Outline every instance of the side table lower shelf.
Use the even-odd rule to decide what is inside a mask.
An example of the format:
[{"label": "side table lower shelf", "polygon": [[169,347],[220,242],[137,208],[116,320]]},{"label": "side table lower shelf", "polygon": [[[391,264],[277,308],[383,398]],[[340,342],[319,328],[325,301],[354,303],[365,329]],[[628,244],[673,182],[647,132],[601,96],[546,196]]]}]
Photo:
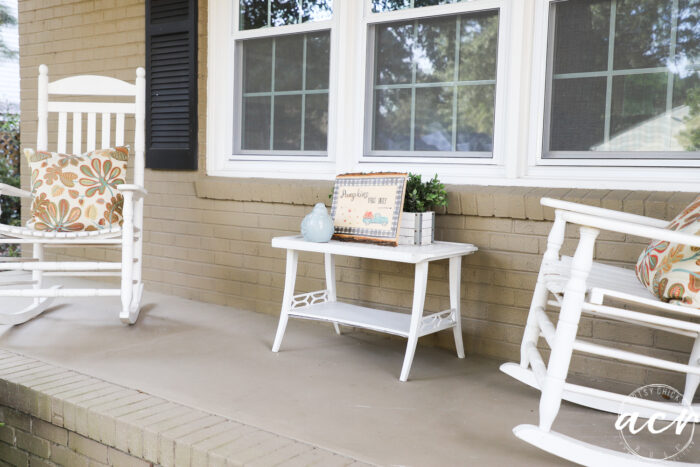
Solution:
[{"label": "side table lower shelf", "polygon": [[[410,334],[411,314],[374,309],[342,302],[325,302],[325,303],[310,305],[291,309],[288,313],[290,317],[324,321],[386,333],[408,338]],[[422,318],[418,332],[420,336],[451,328],[456,325],[454,310],[445,310],[445,311],[429,315]]]},{"label": "side table lower shelf", "polygon": [[348,326],[357,327],[396,335],[408,338],[410,327],[411,315],[402,313],[383,311],[341,302],[327,302],[291,309],[289,313],[290,317],[326,321]]}]

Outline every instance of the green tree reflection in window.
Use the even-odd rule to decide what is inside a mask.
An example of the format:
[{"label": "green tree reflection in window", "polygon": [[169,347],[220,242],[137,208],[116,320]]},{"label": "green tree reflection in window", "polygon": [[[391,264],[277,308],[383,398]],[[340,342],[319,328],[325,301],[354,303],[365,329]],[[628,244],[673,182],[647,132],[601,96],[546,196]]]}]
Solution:
[{"label": "green tree reflection in window", "polygon": [[373,0],[372,5],[372,11],[375,13],[405,9],[410,8],[418,8],[428,6],[457,3],[469,0]]},{"label": "green tree reflection in window", "polygon": [[553,5],[554,36],[549,39],[552,52],[551,74],[549,80],[550,105],[547,130],[549,135],[545,142],[545,157],[567,157],[567,153],[587,157],[593,153],[623,153],[625,157],[666,157],[669,152],[697,151],[700,140],[700,106],[697,101],[700,94],[700,0],[570,0]]},{"label": "green tree reflection in window", "polygon": [[267,27],[275,27],[330,19],[332,15],[332,0],[239,0],[239,30],[255,29]]}]

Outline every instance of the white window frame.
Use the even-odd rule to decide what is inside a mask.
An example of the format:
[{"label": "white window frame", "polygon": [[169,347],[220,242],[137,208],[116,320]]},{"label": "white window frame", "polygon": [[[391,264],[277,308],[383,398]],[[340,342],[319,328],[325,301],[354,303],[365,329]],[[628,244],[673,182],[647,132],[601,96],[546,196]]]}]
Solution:
[{"label": "white window frame", "polygon": [[[371,0],[333,0],[333,20],[277,27],[238,31],[238,2],[232,0],[221,2],[212,0],[209,4],[209,19],[207,133],[207,174],[220,176],[317,179],[332,179],[339,173],[358,171],[400,170],[438,174],[446,183],[464,183],[465,177],[484,180],[484,176],[496,180],[505,176],[504,162],[509,133],[517,130],[517,119],[508,118],[507,104],[513,87],[509,78],[510,20],[511,0],[478,0],[380,13],[371,13]],[[371,111],[371,96],[366,96],[365,90],[372,77],[366,74],[372,51],[368,41],[370,28],[376,24],[425,17],[459,14],[492,9],[499,9],[499,35],[493,157],[407,157],[365,156],[366,113]],[[232,83],[237,79],[240,63],[234,63],[236,41],[273,35],[331,29],[331,46],[329,102],[328,156],[279,155],[247,153],[226,157],[234,153],[233,134],[239,132],[233,105],[240,100]]]},{"label": "white window frame", "polygon": [[[358,172],[391,171],[401,170],[431,176],[437,174],[441,181],[452,184],[480,184],[485,183],[498,184],[507,177],[508,154],[517,146],[517,138],[506,137],[518,133],[518,120],[515,116],[519,101],[519,86],[517,76],[512,66],[514,41],[512,19],[513,11],[521,0],[479,0],[377,13],[371,13],[371,0],[364,0],[364,8],[359,45],[360,64],[357,75],[358,88],[356,92],[358,123],[355,132],[358,138],[352,170]],[[373,102],[372,73],[373,50],[370,42],[373,36],[370,27],[382,23],[446,15],[464,14],[485,10],[499,10],[498,56],[497,65],[493,157],[437,157],[401,156],[393,157],[368,155],[367,141],[372,130],[369,125]]]},{"label": "white window frame", "polygon": [[[542,180],[550,186],[569,187],[576,185],[606,188],[656,189],[697,191],[697,184],[700,180],[700,171],[689,171],[688,168],[700,167],[700,159],[673,159],[613,158],[604,158],[602,154],[596,154],[594,158],[544,158],[545,121],[548,103],[547,89],[549,53],[548,46],[551,30],[551,15],[552,5],[558,0],[537,0],[535,11],[532,62],[532,83],[529,122],[535,131],[529,131],[528,166],[523,176],[535,180]],[[556,181],[566,179],[566,183]]]},{"label": "white window frame", "polygon": [[[211,175],[249,177],[264,177],[277,176],[281,178],[325,178],[335,173],[334,146],[336,113],[335,109],[337,52],[337,33],[338,15],[334,14],[331,19],[297,24],[245,30],[239,30],[239,2],[234,0],[220,1],[212,0],[209,5],[209,33],[207,90],[207,148],[212,147],[214,151],[207,150],[207,173]],[[330,31],[329,116],[327,154],[307,154],[291,151],[257,151],[235,149],[240,143],[241,130],[239,122],[241,111],[233,107],[241,102],[242,41],[250,39],[280,37],[285,35],[324,31]],[[271,173],[270,164],[274,164],[275,171]],[[211,157],[211,152],[219,157]]]},{"label": "white window frame", "polygon": [[[503,165],[503,146],[505,142],[504,128],[505,124],[506,93],[500,90],[501,85],[506,83],[507,45],[501,34],[508,19],[502,11],[502,1],[493,1],[489,2],[464,2],[443,5],[431,8],[427,7],[404,9],[391,12],[365,14],[364,26],[367,52],[363,64],[365,87],[363,92],[364,104],[363,114],[365,114],[363,132],[364,146],[360,159],[361,163],[404,163],[428,162],[438,164],[468,164]],[[452,16],[485,10],[498,11],[499,19],[498,56],[496,82],[493,149],[490,156],[470,156],[468,152],[459,153],[456,151],[443,155],[436,151],[431,151],[429,156],[420,157],[420,153],[429,151],[414,151],[412,155],[407,151],[395,151],[401,155],[392,155],[390,151],[375,151],[371,149],[374,118],[374,89],[373,82],[375,77],[374,60],[375,53],[374,44],[376,38],[375,29],[379,24],[429,18],[439,16]],[[368,0],[366,8],[370,12],[372,1]],[[429,9],[429,16],[424,10]]]},{"label": "white window frame", "polygon": [[[262,37],[268,34],[290,34],[318,30],[321,23],[305,23],[259,30],[237,31],[238,5],[235,0],[209,0],[207,100],[207,174],[212,176],[331,180],[339,173],[402,170],[431,176],[437,173],[444,183],[454,184],[497,185],[567,188],[628,189],[679,191],[697,191],[700,183],[700,160],[636,160],[574,159],[542,159],[547,69],[547,52],[550,4],[557,0],[472,0],[458,3],[379,13],[371,13],[371,0],[333,0],[333,20],[321,26],[331,30],[331,45],[329,102],[328,155],[324,157],[250,155],[233,158],[233,79],[234,75],[233,44],[236,39]],[[460,157],[453,161],[437,158],[402,157],[378,158],[365,155],[366,114],[371,110],[371,93],[367,93],[369,76],[367,67],[371,56],[369,27],[374,24],[420,17],[464,13],[487,9],[499,9],[499,52],[497,78],[496,119],[494,130],[494,155],[492,159]]]}]

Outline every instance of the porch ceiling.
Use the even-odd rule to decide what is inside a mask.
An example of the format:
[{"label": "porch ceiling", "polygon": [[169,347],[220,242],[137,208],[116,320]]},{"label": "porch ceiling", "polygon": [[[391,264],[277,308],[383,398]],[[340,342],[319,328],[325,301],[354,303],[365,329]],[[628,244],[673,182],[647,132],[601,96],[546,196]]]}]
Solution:
[{"label": "porch ceiling", "polygon": [[[336,336],[329,325],[291,320],[279,355],[269,351],[277,324],[274,317],[147,292],[144,300],[145,308],[137,324],[128,328],[117,321],[118,300],[62,302],[44,315],[19,327],[0,327],[0,347],[209,412],[375,464],[386,465],[561,465],[561,461],[520,442],[510,431],[516,424],[537,422],[538,393],[498,372],[498,362],[469,356],[459,361],[450,351],[434,348],[418,348],[409,382],[401,384],[397,379],[404,351],[403,341],[357,332]],[[612,417],[564,403],[557,430],[613,448],[619,448],[619,438],[614,430]]]}]

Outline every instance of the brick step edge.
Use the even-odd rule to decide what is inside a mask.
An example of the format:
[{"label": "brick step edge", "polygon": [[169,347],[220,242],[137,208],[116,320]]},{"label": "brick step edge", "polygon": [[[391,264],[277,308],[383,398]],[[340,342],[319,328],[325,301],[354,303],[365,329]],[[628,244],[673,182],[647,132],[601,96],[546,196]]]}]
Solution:
[{"label": "brick step edge", "polygon": [[10,351],[0,349],[0,420],[4,425],[0,427],[0,464],[21,465],[66,465],[75,466],[102,465],[139,467],[153,465],[188,467],[213,465],[228,466],[318,465],[359,467],[366,464],[331,451],[200,410],[70,370]]}]

